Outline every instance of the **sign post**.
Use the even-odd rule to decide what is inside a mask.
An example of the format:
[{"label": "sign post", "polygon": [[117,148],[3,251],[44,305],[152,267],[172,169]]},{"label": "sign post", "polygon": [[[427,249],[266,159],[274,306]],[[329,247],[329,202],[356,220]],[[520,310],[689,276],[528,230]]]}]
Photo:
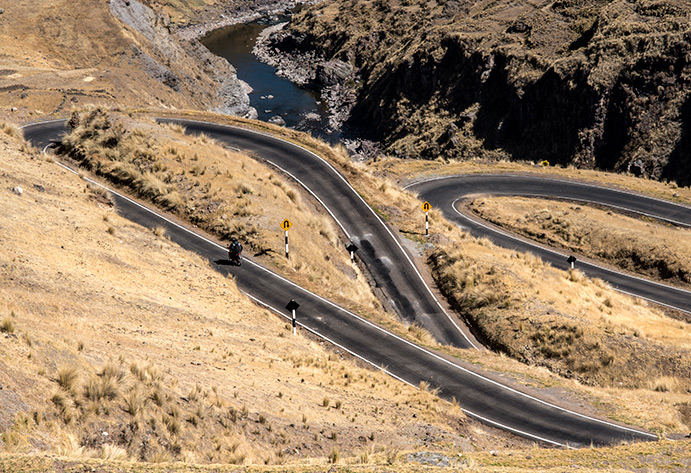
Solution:
[{"label": "sign post", "polygon": [[289,220],[285,219],[285,220],[281,222],[280,227],[284,230],[285,236],[285,250],[286,258],[289,258],[289,251],[288,234],[288,230],[291,228],[292,224]]},{"label": "sign post", "polygon": [[296,311],[299,306],[299,305],[295,300],[291,299],[289,303],[286,305],[286,309],[292,312],[292,332],[294,336],[296,333]]},{"label": "sign post", "polygon": [[578,260],[572,255],[571,254],[567,260],[567,261],[570,265],[571,269],[574,269],[575,267],[575,262]]},{"label": "sign post", "polygon": [[358,249],[358,247],[351,241],[348,246],[346,246],[347,251],[349,251],[350,255],[351,262],[354,262],[354,257],[355,253]]},{"label": "sign post", "polygon": [[430,208],[431,210],[431,205],[426,201],[422,204],[422,208],[425,212],[425,235],[429,235],[429,220],[428,215]]}]

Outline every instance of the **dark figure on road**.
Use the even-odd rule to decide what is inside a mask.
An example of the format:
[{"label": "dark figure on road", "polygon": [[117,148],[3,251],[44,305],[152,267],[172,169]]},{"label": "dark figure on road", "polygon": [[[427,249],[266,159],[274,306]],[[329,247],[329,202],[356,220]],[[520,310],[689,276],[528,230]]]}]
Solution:
[{"label": "dark figure on road", "polygon": [[232,238],[231,242],[228,249],[230,262],[234,265],[239,266],[241,265],[241,254],[243,249],[242,245],[236,238]]}]

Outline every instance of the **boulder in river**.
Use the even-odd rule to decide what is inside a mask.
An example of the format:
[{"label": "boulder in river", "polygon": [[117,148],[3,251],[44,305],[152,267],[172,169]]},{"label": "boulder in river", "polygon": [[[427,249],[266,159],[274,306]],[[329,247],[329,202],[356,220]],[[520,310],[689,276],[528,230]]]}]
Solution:
[{"label": "boulder in river", "polygon": [[281,116],[277,115],[275,115],[268,120],[269,123],[275,124],[281,126],[285,126],[286,122],[285,121]]}]

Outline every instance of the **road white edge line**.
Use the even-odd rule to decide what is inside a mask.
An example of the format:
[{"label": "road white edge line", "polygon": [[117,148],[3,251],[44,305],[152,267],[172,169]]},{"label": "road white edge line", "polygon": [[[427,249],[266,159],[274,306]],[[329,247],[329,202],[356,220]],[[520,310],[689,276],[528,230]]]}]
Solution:
[{"label": "road white edge line", "polygon": [[525,175],[509,173],[503,174],[487,174],[480,173],[476,174],[459,174],[429,178],[424,179],[410,183],[403,187],[405,189],[424,183],[461,177],[475,176],[480,175],[502,177],[502,176],[526,178],[528,177],[536,179],[547,180],[557,182],[566,182],[578,185],[600,189],[608,190],[620,193],[649,199],[670,205],[676,206],[691,210],[691,206],[684,204],[675,202],[641,193],[632,192],[612,187],[607,187],[585,182],[566,179],[559,179],[551,177],[544,177],[532,174]]},{"label": "road white edge line", "polygon": [[[464,197],[460,197],[452,203],[452,207],[455,212],[464,219],[488,230],[505,236],[516,241],[518,241],[539,250],[548,252],[558,256],[567,257],[562,253],[549,247],[539,245],[524,239],[520,239],[500,229],[494,228],[478,220],[471,219],[455,207],[457,202]],[[666,285],[661,283],[625,273],[590,262],[581,262],[582,265],[591,267],[632,279],[658,286],[667,289],[674,290],[691,295],[691,291],[673,286]],[[610,286],[616,291],[657,303],[664,306],[687,313],[691,313],[691,311],[649,298],[625,291],[613,286]]]},{"label": "road white edge line", "polygon": [[349,240],[352,240],[351,236],[344,226],[340,221],[333,213],[330,208],[326,206],[322,200],[306,185],[299,179],[291,173],[283,168],[277,164],[267,159],[262,158],[268,163],[289,176],[295,181],[299,184],[311,195],[320,203],[338,225]]},{"label": "road white edge line", "polygon": [[[279,137],[269,134],[245,128],[228,125],[196,120],[163,118],[166,120],[173,120],[188,121],[193,123],[208,124],[226,128],[233,128],[252,133],[280,141],[305,151],[324,163],[337,177],[341,179],[354,194],[370,211],[380,223],[398,247],[422,283],[443,314],[446,316],[456,329],[463,337],[474,349],[479,349],[466,334],[461,329],[452,317],[447,312],[429,287],[401,244],[381,218],[352,186],[344,176],[336,170],[334,166],[323,158],[315,153],[299,145]],[[328,212],[333,213],[325,206]]]}]

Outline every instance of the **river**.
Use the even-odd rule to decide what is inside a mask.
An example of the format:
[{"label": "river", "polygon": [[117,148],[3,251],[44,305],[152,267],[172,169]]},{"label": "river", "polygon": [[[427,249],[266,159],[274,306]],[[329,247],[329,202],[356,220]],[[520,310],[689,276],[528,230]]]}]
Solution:
[{"label": "river", "polygon": [[249,95],[250,105],[257,110],[259,120],[268,121],[273,117],[280,116],[285,122],[285,126],[310,133],[331,143],[339,142],[340,132],[328,132],[327,108],[320,103],[318,96],[311,91],[300,88],[288,80],[278,77],[275,73],[275,68],[259,61],[251,52],[262,30],[278,21],[286,21],[286,18],[280,18],[276,21],[261,20],[249,23],[234,25],[214,31],[200,41],[213,53],[224,58],[237,69],[238,78],[249,84],[253,90]]}]

